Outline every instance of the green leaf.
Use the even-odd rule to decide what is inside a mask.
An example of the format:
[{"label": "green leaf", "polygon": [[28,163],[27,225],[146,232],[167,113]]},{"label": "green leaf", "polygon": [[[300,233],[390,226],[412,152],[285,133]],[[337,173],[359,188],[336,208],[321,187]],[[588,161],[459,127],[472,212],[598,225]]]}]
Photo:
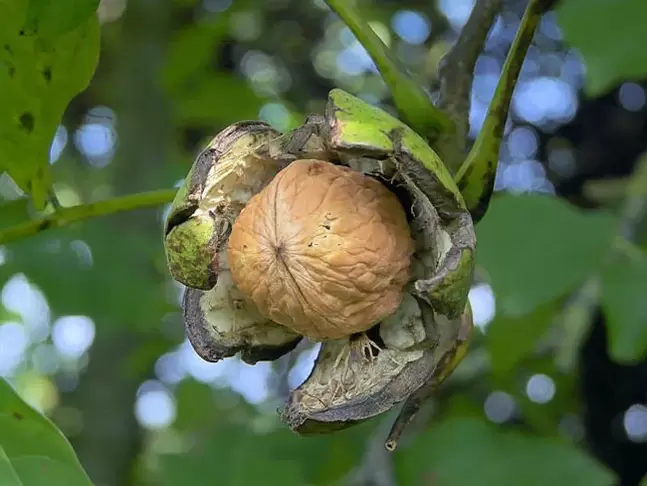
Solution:
[{"label": "green leaf", "polygon": [[551,302],[538,308],[530,314],[520,317],[497,315],[492,323],[488,325],[486,332],[486,341],[492,367],[495,373],[504,374],[512,370],[530,353],[534,351],[537,341],[545,332],[552,322],[556,306]]},{"label": "green leaf", "polygon": [[[0,442],[0,484],[9,486],[13,484],[24,486],[41,486],[45,484],[49,486],[93,486],[81,466],[71,446],[63,435],[50,420],[37,412],[23,401],[4,379],[0,379]],[[11,474],[18,479],[13,482],[5,482],[5,478],[12,478]]]},{"label": "green leaf", "polygon": [[564,442],[513,432],[505,432],[476,418],[455,418],[447,420],[427,432],[409,447],[406,454],[400,454],[397,466],[397,472],[402,484],[432,484],[436,486],[490,486],[513,485],[535,486],[556,485],[585,486],[606,486],[613,484],[614,476],[599,463],[582,451]]},{"label": "green leaf", "polygon": [[13,200],[4,202],[0,204],[0,228],[8,227],[26,221],[29,217],[29,202],[27,198],[20,198]]},{"label": "green leaf", "polygon": [[[175,92],[173,96],[176,107],[176,121],[177,125],[198,123],[227,125],[241,119],[257,119],[259,110],[264,102],[253,90],[245,80],[232,75],[218,74],[200,76],[199,80],[195,85],[180,92]],[[235,106],[235,113],[226,107]]]},{"label": "green leaf", "polygon": [[585,90],[589,96],[600,96],[623,81],[644,79],[647,75],[647,58],[644,54],[644,47],[647,43],[647,30],[644,25],[647,14],[647,3],[643,0],[563,0],[557,7],[558,21],[563,31],[565,40],[580,51],[586,67]]},{"label": "green leaf", "polygon": [[[44,3],[40,6],[27,0],[0,0],[0,105],[3,109],[3,115],[0,119],[0,171],[7,171],[20,188],[32,196],[36,209],[43,209],[51,183],[49,164],[49,150],[58,125],[67,106],[72,98],[87,87],[97,64],[99,51],[99,25],[96,15],[90,15],[80,22],[86,8],[79,0],[52,0],[54,6],[46,7]],[[75,20],[67,24],[43,18],[48,8],[74,11]],[[78,25],[66,31],[76,21]]]},{"label": "green leaf", "polygon": [[302,470],[296,458],[282,455],[280,450],[285,439],[298,440],[294,435],[286,431],[280,431],[270,434],[254,434],[241,426],[223,424],[212,439],[197,453],[182,455],[168,455],[163,457],[162,468],[163,472],[162,481],[163,486],[181,486],[187,484],[194,486],[211,486],[216,483],[231,486],[245,486],[255,484],[265,484],[270,477],[275,483],[287,486],[300,486],[305,484]]},{"label": "green leaf", "polygon": [[359,455],[374,428],[374,424],[367,422],[333,434],[314,437],[301,437],[293,433],[282,424],[278,424],[278,428],[270,433],[264,433],[253,430],[244,424],[277,425],[277,417],[273,415],[259,415],[258,410],[244,401],[241,397],[226,390],[215,391],[207,386],[191,380],[184,380],[177,390],[177,411],[176,430],[189,436],[193,446],[189,452],[182,454],[164,455],[161,459],[162,468],[161,475],[163,486],[200,485],[222,484],[229,485],[267,484],[267,478],[273,478],[271,484],[329,486],[344,477],[358,463]]},{"label": "green leaf", "polygon": [[40,35],[47,37],[62,35],[72,30],[88,19],[97,9],[99,4],[99,0],[29,0],[27,10],[27,27],[31,29],[35,29],[39,31]]},{"label": "green leaf", "polygon": [[0,445],[0,484],[7,486],[22,486],[22,483],[16,472],[13,468],[9,459],[3,449]]},{"label": "green leaf", "polygon": [[497,301],[498,311],[511,316],[520,316],[531,312],[543,304],[567,294],[597,270],[602,258],[609,250],[615,231],[615,220],[610,215],[600,212],[584,212],[557,198],[543,195],[516,195],[505,194],[494,199],[486,216],[477,227],[477,239],[478,243],[477,260],[488,272]]},{"label": "green leaf", "polygon": [[192,78],[205,76],[214,51],[219,43],[228,33],[227,16],[218,16],[217,21],[189,25],[176,34],[169,47],[169,52],[166,57],[166,62],[162,73],[162,80],[168,92],[181,91]]},{"label": "green leaf", "polygon": [[607,320],[607,327],[609,335],[609,352],[613,359],[619,362],[628,362],[642,360],[647,354],[647,254],[641,252],[637,258],[624,258],[615,260],[610,264],[605,266],[602,273],[602,304]]}]

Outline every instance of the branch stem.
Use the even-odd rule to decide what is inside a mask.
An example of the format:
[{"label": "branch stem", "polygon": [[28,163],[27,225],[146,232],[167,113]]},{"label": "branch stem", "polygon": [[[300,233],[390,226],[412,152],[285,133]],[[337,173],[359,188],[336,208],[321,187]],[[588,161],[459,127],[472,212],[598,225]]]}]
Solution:
[{"label": "branch stem", "polygon": [[32,236],[49,229],[64,227],[83,220],[146,207],[156,206],[173,201],[177,190],[173,189],[165,189],[146,192],[65,208],[61,208],[50,214],[0,230],[0,244],[6,244],[24,238]]},{"label": "branch stem", "polygon": [[494,187],[494,183],[498,165],[499,153],[512,97],[526,54],[531,43],[542,15],[545,11],[547,4],[546,0],[530,0],[526,8],[518,29],[505,61],[501,75],[481,129],[469,153],[455,176],[475,223],[481,219],[487,210]]},{"label": "branch stem", "polygon": [[390,91],[396,108],[405,122],[422,136],[430,140],[436,139],[439,134],[453,132],[455,128],[450,118],[442,111],[434,106],[427,92],[410,76],[405,67],[393,54],[358,11],[351,0],[326,0],[327,4],[342,20],[369,54],[376,66]]},{"label": "branch stem", "polygon": [[442,60],[438,70],[438,78],[439,88],[436,105],[445,112],[452,120],[456,127],[455,133],[442,137],[438,149],[442,156],[445,163],[452,173],[456,172],[463,160],[466,146],[466,140],[469,129],[469,115],[470,111],[472,87],[476,62],[482,52],[489,33],[497,15],[502,9],[502,0],[478,0],[471,13],[456,42]]}]

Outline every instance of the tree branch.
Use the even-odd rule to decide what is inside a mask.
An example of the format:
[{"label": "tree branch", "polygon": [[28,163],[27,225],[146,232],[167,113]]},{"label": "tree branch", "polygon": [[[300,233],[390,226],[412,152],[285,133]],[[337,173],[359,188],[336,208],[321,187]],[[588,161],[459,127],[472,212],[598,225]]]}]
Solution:
[{"label": "tree branch", "polygon": [[489,32],[494,22],[496,16],[502,8],[502,0],[479,0],[474,7],[455,44],[441,61],[438,72],[439,89],[436,103],[450,118],[454,122],[456,129],[455,133],[441,137],[438,151],[451,172],[456,172],[462,162],[466,147],[467,136],[469,129],[469,120],[470,104],[475,64],[484,47]]},{"label": "tree branch", "polygon": [[469,153],[457,173],[456,178],[466,203],[471,213],[475,223],[481,219],[487,210],[493,189],[496,174],[501,143],[512,97],[520,71],[540,20],[548,4],[546,0],[530,0],[526,8],[513,42],[505,61],[501,75],[482,127]]},{"label": "tree branch", "polygon": [[49,229],[64,227],[83,220],[130,210],[164,204],[172,201],[177,191],[176,189],[166,189],[135,194],[117,198],[60,209],[50,214],[0,230],[0,244],[5,244],[13,241],[32,236]]}]

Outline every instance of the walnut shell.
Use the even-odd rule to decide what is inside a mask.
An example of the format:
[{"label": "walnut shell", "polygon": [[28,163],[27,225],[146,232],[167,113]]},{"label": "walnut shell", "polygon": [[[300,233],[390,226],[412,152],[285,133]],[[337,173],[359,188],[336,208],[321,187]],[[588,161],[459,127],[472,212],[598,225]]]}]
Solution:
[{"label": "walnut shell", "polygon": [[313,340],[337,339],[367,330],[397,309],[403,299],[403,289],[410,276],[410,265],[414,244],[404,210],[396,196],[377,180],[347,168],[319,160],[297,160],[278,173],[269,185],[250,200],[234,223],[228,244],[228,258],[233,279],[237,287],[253,301],[263,315]]}]

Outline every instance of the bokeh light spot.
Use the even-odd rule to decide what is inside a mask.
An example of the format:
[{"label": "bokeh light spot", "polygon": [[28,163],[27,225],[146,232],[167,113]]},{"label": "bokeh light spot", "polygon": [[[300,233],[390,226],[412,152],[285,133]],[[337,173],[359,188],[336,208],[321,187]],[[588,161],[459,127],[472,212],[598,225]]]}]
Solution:
[{"label": "bokeh light spot", "polygon": [[29,339],[25,329],[21,324],[14,322],[8,322],[0,325],[0,376],[11,376],[15,370],[23,361],[25,352],[29,344]]},{"label": "bokeh light spot", "polygon": [[392,20],[392,25],[393,29],[402,39],[411,44],[419,45],[425,42],[431,33],[431,23],[427,17],[421,13],[409,10],[402,10],[395,13]]},{"label": "bokeh light spot", "polygon": [[482,329],[484,329],[494,318],[496,309],[495,298],[493,291],[490,285],[482,283],[472,287],[469,292],[469,299],[472,309],[474,325]]},{"label": "bokeh light spot", "polygon": [[643,404],[634,404],[629,407],[624,414],[623,423],[627,436],[632,442],[647,442],[647,407]]},{"label": "bokeh light spot", "polygon": [[526,385],[526,393],[530,400],[536,403],[543,404],[550,402],[554,397],[556,390],[555,382],[548,376],[544,374],[536,374],[531,376]]},{"label": "bokeh light spot", "polygon": [[61,316],[54,322],[52,332],[52,340],[61,356],[73,359],[78,359],[89,349],[93,342],[95,337],[95,326],[93,320],[86,316],[70,316]]},{"label": "bokeh light spot", "polygon": [[159,429],[167,427],[172,424],[176,416],[176,406],[175,399],[167,389],[159,382],[146,382],[140,387],[135,404],[135,415],[139,423],[144,427],[150,429]]},{"label": "bokeh light spot", "polygon": [[639,111],[645,106],[646,100],[646,96],[645,89],[636,83],[628,82],[621,85],[618,92],[618,98],[620,103],[626,110],[634,112]]},{"label": "bokeh light spot", "polygon": [[512,418],[516,409],[515,401],[511,395],[502,391],[496,391],[491,393],[485,400],[484,407],[485,412],[488,419],[495,423],[500,424],[506,422]]}]

